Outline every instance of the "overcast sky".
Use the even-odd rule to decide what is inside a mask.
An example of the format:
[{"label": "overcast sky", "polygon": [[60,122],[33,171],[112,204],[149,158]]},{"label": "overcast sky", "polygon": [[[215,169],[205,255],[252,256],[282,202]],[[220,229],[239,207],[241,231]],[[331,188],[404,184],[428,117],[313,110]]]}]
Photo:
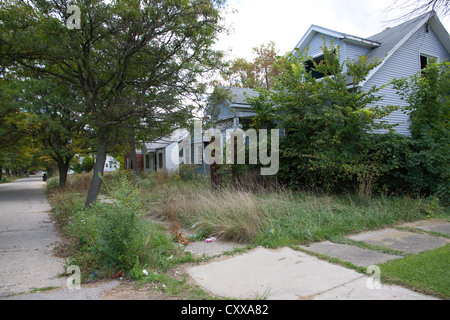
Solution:
[{"label": "overcast sky", "polygon": [[[402,22],[391,20],[400,16],[406,12],[392,11],[386,14],[385,9],[392,5],[392,0],[262,0],[228,0],[229,8],[225,23],[233,29],[229,36],[221,35],[218,44],[218,49],[223,50],[231,49],[230,58],[241,57],[249,60],[253,59],[252,48],[272,41],[276,42],[276,47],[282,54],[293,49],[312,24],[337,31],[361,37],[368,37],[382,31],[387,27],[392,27]],[[449,32],[450,29],[450,19],[439,18]]]}]

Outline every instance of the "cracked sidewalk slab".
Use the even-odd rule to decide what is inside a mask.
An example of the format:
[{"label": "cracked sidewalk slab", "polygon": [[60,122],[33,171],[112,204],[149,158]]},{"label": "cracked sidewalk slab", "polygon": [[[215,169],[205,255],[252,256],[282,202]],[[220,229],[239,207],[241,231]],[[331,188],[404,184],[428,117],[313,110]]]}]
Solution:
[{"label": "cracked sidewalk slab", "polygon": [[227,252],[231,252],[236,249],[240,249],[245,248],[245,246],[234,242],[217,240],[209,243],[202,241],[190,242],[184,249],[189,251],[195,256],[204,256],[202,255],[211,256],[216,256],[221,255]]},{"label": "cracked sidewalk slab", "polygon": [[430,232],[438,232],[443,234],[450,235],[450,222],[440,219],[434,219],[430,220],[423,220],[411,223],[406,223],[400,226],[403,227],[409,227],[419,229]]},{"label": "cracked sidewalk slab", "polygon": [[386,229],[358,234],[347,237],[352,240],[361,241],[373,245],[381,246],[404,252],[416,254],[425,251],[435,249],[450,243],[449,239],[423,234],[406,231],[401,231],[389,228]]},{"label": "cracked sidewalk slab", "polygon": [[[188,269],[188,273],[195,282],[206,290],[214,294],[225,297],[245,299],[254,299],[262,297],[272,300],[288,300],[326,298],[326,293],[330,291],[334,299],[370,299],[374,298],[387,299],[393,298],[388,291],[373,292],[366,283],[370,277],[338,265],[320,259],[302,252],[287,247],[274,250],[258,248],[243,254],[223,259]],[[401,290],[395,289],[398,299],[408,299],[418,297],[415,293],[407,289]]]},{"label": "cracked sidewalk slab", "polygon": [[402,256],[388,254],[373,250],[365,249],[354,246],[343,244],[333,243],[329,241],[322,241],[324,242],[313,243],[309,245],[305,246],[300,246],[300,248],[316,253],[325,255],[330,257],[337,258],[343,261],[349,262],[356,266],[367,267],[373,265],[388,262],[386,261],[402,258]]},{"label": "cracked sidewalk slab", "polygon": [[434,297],[424,295],[396,285],[382,285],[378,288],[368,289],[368,277],[364,276],[355,280],[342,285],[315,296],[313,300],[440,300]]}]

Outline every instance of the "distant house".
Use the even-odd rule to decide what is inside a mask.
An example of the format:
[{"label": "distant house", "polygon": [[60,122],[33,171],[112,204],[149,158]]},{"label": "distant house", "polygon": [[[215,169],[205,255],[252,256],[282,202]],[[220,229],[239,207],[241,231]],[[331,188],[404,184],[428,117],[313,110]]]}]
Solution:
[{"label": "distant house", "polygon": [[179,143],[187,136],[188,132],[187,130],[175,130],[172,135],[164,137],[155,141],[144,144],[142,151],[142,158],[143,170],[145,173],[155,171],[164,170],[173,171],[179,169]]},{"label": "distant house", "polygon": [[[113,157],[107,154],[103,171],[106,172],[114,172],[120,169],[120,164],[118,160],[117,160]],[[79,157],[78,159],[78,163],[81,165],[83,163],[83,159],[86,157]],[[68,170],[68,174],[74,174],[75,172],[74,170],[70,169]],[[91,157],[93,159],[95,159],[95,155],[93,153]]]},{"label": "distant house", "polygon": [[[317,62],[324,58],[322,49],[323,45],[323,37],[329,46],[333,39],[335,46],[340,45],[340,58],[342,63],[348,59],[356,60],[362,55],[366,55],[370,61],[376,58],[381,62],[367,77],[364,81],[358,84],[348,84],[358,86],[363,90],[367,90],[374,86],[380,87],[388,83],[395,78],[411,77],[425,67],[432,57],[439,62],[445,60],[450,60],[450,39],[447,31],[438,18],[436,12],[432,11],[411,20],[367,38],[363,38],[313,25],[308,30],[298,43],[296,49],[303,51],[308,48],[308,55]],[[255,114],[251,107],[247,102],[246,97],[254,97],[258,93],[251,89],[228,88],[231,98],[223,103],[208,108],[206,113],[219,125],[226,127],[236,126],[252,118]],[[398,125],[394,128],[399,134],[410,135],[409,124],[409,116],[398,109],[382,120]],[[406,102],[400,99],[396,92],[390,85],[376,93],[383,99],[377,104],[382,105],[406,106]],[[321,77],[320,73],[316,75],[317,79]],[[294,50],[294,54],[298,51]]]},{"label": "distant house", "polygon": [[219,130],[224,130],[233,127],[240,127],[242,123],[250,121],[256,114],[249,103],[247,102],[247,98],[252,98],[256,97],[260,94],[252,89],[232,87],[228,88],[224,87],[220,87],[215,90],[221,90],[227,96],[222,102],[214,105],[209,105],[205,112],[206,116],[210,117],[214,124],[215,123]]},{"label": "distant house", "polygon": [[107,154],[104,168],[104,172],[114,172],[120,169],[120,164],[118,160],[117,160],[113,157]]},{"label": "distant house", "polygon": [[[144,170],[143,155],[141,150],[136,150],[136,154],[138,169],[141,173]],[[132,170],[133,168],[133,164],[132,162],[130,153],[126,153],[124,157],[124,169],[127,170]]]}]

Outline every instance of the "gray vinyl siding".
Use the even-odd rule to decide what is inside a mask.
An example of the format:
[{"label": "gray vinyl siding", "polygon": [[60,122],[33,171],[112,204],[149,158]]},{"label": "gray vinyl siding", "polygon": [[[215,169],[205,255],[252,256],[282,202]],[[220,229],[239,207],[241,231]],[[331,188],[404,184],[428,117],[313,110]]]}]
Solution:
[{"label": "gray vinyl siding", "polygon": [[366,54],[370,51],[369,50],[368,48],[355,45],[349,43],[345,43],[343,52],[345,53],[345,57],[351,60],[359,61],[358,60],[361,55],[368,55]]},{"label": "gray vinyl siding", "polygon": [[[429,28],[429,33],[425,33],[425,28],[423,25],[419,30],[408,39],[381,67],[365,84],[362,88],[366,90],[374,86],[380,87],[395,78],[409,77],[420,71],[420,53],[437,57],[441,61],[450,57],[449,53],[442,44],[432,29],[433,28]],[[401,111],[396,111],[382,120],[387,121],[392,124],[398,123],[399,124],[396,128],[397,132],[408,136],[410,135],[409,124],[409,116]],[[392,86],[388,86],[377,93],[384,98],[378,105],[394,105],[405,106],[406,104],[396,93]]]},{"label": "gray vinyl siding", "polygon": [[219,121],[232,118],[234,117],[234,109],[228,104],[219,104],[213,108],[215,109],[214,111],[210,109],[206,112],[206,115],[210,115],[213,113],[217,113],[217,118],[214,120]]},{"label": "gray vinyl siding", "polygon": [[340,47],[340,59],[341,63],[345,61],[345,56],[343,51],[344,47],[344,42],[340,39],[334,38],[330,36],[321,34],[316,34],[311,40],[308,45],[309,48],[308,53],[309,56],[314,57],[321,55],[323,52],[322,48],[324,43],[322,37],[324,37],[326,42],[327,46],[330,46],[332,40],[334,40],[334,44],[337,48],[338,44]]}]

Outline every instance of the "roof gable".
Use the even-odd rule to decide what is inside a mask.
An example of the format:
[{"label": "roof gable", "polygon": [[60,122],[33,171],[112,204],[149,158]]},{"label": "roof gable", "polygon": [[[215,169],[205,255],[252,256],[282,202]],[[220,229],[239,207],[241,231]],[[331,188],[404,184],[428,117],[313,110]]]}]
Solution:
[{"label": "roof gable", "polygon": [[404,45],[406,41],[422,27],[427,25],[433,29],[441,42],[449,53],[450,51],[450,41],[449,36],[445,28],[440,21],[434,11],[432,11],[421,15],[409,21],[403,23],[395,27],[387,29],[369,38],[375,40],[382,42],[382,46],[369,52],[367,56],[371,60],[377,58],[381,63],[369,73],[365,81],[359,84],[363,86],[384,64],[396,51]]},{"label": "roof gable", "polygon": [[355,36],[344,33],[339,32],[321,27],[320,26],[312,25],[296,46],[299,51],[305,50],[310,42],[316,34],[320,34],[327,35],[331,37],[343,40],[345,42],[352,43],[352,44],[370,48],[375,48],[381,45],[376,41]]}]

